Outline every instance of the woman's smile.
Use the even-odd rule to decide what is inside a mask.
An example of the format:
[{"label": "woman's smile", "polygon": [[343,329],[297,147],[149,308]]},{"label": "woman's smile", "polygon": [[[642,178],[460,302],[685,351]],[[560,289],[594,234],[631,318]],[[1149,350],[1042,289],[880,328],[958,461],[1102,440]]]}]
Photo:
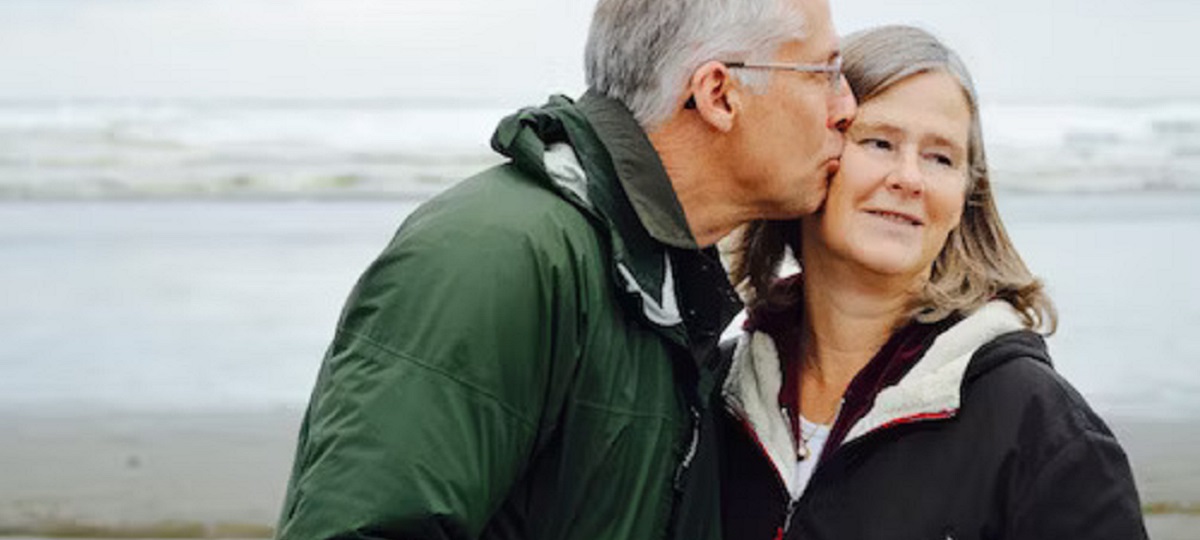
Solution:
[{"label": "woman's smile", "polygon": [[848,141],[837,175],[832,179],[822,213],[804,222],[803,258],[812,264],[821,259],[838,260],[869,273],[925,279],[949,232],[958,226],[964,204],[968,173],[965,165],[971,121],[970,108],[956,80],[944,72],[929,72],[910,77],[860,105],[858,117],[848,132]]},{"label": "woman's smile", "polygon": [[888,210],[874,209],[868,209],[863,212],[891,223],[895,223],[913,228],[915,229],[924,225],[922,220],[910,214],[902,212]]}]

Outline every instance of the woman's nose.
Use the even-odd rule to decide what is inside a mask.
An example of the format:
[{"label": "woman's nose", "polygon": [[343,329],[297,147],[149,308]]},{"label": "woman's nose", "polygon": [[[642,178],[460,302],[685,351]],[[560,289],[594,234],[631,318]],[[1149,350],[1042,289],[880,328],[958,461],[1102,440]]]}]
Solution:
[{"label": "woman's nose", "polygon": [[920,166],[919,157],[903,152],[887,179],[887,186],[889,190],[896,191],[916,196],[923,192],[924,178]]}]

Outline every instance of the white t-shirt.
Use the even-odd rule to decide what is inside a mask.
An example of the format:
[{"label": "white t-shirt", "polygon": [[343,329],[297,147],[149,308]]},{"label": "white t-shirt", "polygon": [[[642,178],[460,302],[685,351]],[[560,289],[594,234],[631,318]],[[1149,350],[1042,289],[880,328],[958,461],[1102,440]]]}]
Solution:
[{"label": "white t-shirt", "polygon": [[797,499],[803,494],[819,460],[826,442],[830,434],[832,425],[818,424],[810,421],[801,415],[800,422],[801,436],[809,452],[809,456],[804,459],[798,459],[795,471],[795,481],[798,491],[792,496]]}]

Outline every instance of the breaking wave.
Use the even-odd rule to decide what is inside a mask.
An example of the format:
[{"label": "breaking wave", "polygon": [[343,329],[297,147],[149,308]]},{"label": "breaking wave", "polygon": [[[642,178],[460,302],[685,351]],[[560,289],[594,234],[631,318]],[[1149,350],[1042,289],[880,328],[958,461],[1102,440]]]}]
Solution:
[{"label": "breaking wave", "polygon": [[[493,126],[510,110],[497,108],[435,106],[389,101],[326,101],[280,102],[260,101],[37,101],[0,103],[0,198],[219,197],[264,196],[329,197],[395,196],[425,198],[455,181],[501,161],[487,146]],[[984,107],[983,120],[994,182],[999,189],[1034,192],[1075,192],[1200,189],[1200,104],[1178,103],[1122,107],[1003,105]]]}]

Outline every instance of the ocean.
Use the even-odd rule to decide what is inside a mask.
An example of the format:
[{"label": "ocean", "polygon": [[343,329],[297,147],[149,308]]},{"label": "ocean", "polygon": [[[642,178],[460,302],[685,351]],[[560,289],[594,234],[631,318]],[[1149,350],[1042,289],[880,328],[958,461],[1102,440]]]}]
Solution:
[{"label": "ocean", "polygon": [[489,137],[497,122],[510,111],[506,109],[377,101],[185,101],[34,101],[0,102],[0,198],[281,197],[293,198],[394,196],[422,199],[444,188],[448,182],[500,161],[488,148]]},{"label": "ocean", "polygon": [[[487,145],[493,128],[512,108],[429,102],[345,100],[303,101],[251,100],[98,100],[86,101],[0,101],[0,199],[174,198],[179,197],[366,198],[380,195],[423,198],[443,188],[447,183],[498,161]],[[1200,189],[1200,102],[1168,102],[1118,106],[985,104],[982,117],[995,182],[1004,189],[1039,192],[1095,192]]]},{"label": "ocean", "polygon": [[[455,180],[498,161],[485,142],[507,109],[387,102],[162,101],[0,102],[0,409],[74,411],[96,410],[177,411],[292,409],[304,406],[342,303],[359,275],[416,205]],[[1190,333],[1200,325],[1200,253],[1200,103],[1134,106],[996,106],[985,109],[985,130],[1002,212],[1021,252],[1058,302],[1062,326],[1050,342],[1058,368],[1105,414],[1134,418],[1200,420],[1200,343]]]},{"label": "ocean", "polygon": [[[382,201],[53,201],[0,202],[0,410],[79,412],[109,409],[139,411],[226,411],[300,408],[305,404],[342,303],[359,274],[378,253],[417,201],[398,199]],[[1007,193],[999,201],[1014,240],[1031,267],[1044,278],[1060,310],[1061,327],[1049,342],[1058,367],[1103,414],[1142,419],[1200,420],[1200,342],[1192,334],[1200,324],[1200,281],[1195,278],[1200,259],[1200,193],[1138,192],[1100,195]]]}]

